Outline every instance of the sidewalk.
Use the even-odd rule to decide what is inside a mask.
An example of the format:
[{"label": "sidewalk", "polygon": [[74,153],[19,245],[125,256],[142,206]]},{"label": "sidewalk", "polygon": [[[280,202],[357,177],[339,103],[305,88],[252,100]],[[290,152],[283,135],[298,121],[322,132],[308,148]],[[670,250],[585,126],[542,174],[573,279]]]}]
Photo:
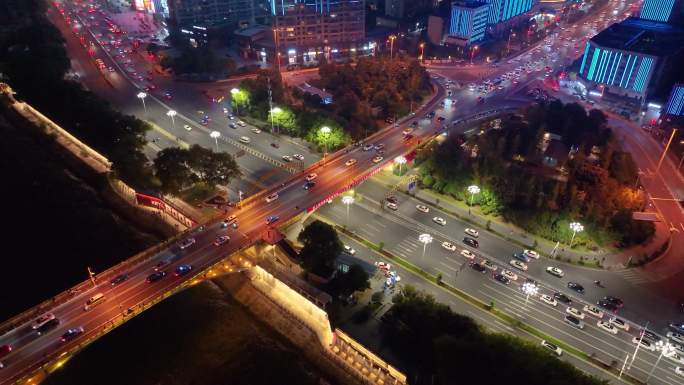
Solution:
[{"label": "sidewalk", "polygon": [[[408,195],[421,202],[484,229],[524,248],[533,249],[545,256],[551,255],[556,243],[529,233],[514,224],[504,221],[499,217],[482,214],[478,206],[473,206],[470,214],[465,203],[457,200],[449,196],[440,194],[428,189],[421,189],[417,187],[412,194],[407,194],[404,188],[396,189],[397,193]],[[601,249],[597,251],[581,250],[569,250],[565,244],[560,244],[555,254],[556,258],[565,262],[592,267],[600,267],[611,270],[616,270],[626,268],[631,258],[632,262],[636,262],[645,256],[653,254],[668,240],[670,234],[665,225],[661,223],[656,223],[656,232],[653,238],[644,244],[615,252],[616,250]],[[384,170],[373,177],[375,181],[383,185],[391,187],[395,186],[403,178]],[[411,169],[409,173],[415,173],[417,169]]]}]

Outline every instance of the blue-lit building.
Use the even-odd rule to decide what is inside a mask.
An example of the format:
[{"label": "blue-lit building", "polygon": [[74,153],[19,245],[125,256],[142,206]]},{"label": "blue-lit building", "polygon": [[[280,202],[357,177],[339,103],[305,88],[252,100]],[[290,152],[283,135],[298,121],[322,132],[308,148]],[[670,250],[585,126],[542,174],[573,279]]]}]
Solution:
[{"label": "blue-lit building", "polygon": [[533,0],[486,0],[489,6],[488,24],[500,24],[498,23],[506,22],[526,13],[532,8]]},{"label": "blue-lit building", "polygon": [[604,91],[610,93],[644,101],[647,96],[653,93],[655,89],[662,86],[659,82],[669,73],[674,70],[670,65],[674,56],[681,54],[684,43],[684,35],[681,30],[666,23],[635,18],[628,18],[622,22],[614,24],[587,41],[580,66],[579,76],[588,83],[589,88],[604,87]]},{"label": "blue-lit building", "polygon": [[674,85],[671,92],[664,110],[664,114],[675,116],[684,116],[684,84],[679,83]]},{"label": "blue-lit building", "polygon": [[466,1],[468,2],[456,1],[452,2],[449,35],[459,39],[463,39],[466,45],[483,40],[485,35],[489,11],[489,5],[483,2]]},{"label": "blue-lit building", "polygon": [[669,21],[675,9],[676,0],[644,0],[640,11],[639,16],[642,19],[665,22]]}]

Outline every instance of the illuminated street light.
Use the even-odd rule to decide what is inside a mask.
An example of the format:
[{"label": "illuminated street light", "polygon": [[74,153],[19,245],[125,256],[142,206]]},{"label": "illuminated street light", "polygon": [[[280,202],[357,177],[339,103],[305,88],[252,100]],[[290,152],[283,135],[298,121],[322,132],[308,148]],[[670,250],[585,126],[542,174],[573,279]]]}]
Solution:
[{"label": "illuminated street light", "polygon": [[239,109],[239,105],[244,102],[247,96],[245,92],[237,88],[234,88],[230,90],[231,95],[231,99],[236,108],[236,115],[240,115]]},{"label": "illuminated street light", "polygon": [[571,222],[569,226],[573,233],[570,244],[570,248],[572,248],[573,242],[576,235],[576,233],[584,231],[584,229],[583,225],[578,222]]},{"label": "illuminated street light", "polygon": [[419,58],[421,62],[422,63],[424,59],[424,51],[425,43],[423,42],[422,41],[419,45],[419,46],[421,50],[420,58]]},{"label": "illuminated street light", "polygon": [[660,349],[660,353],[657,359],[647,377],[644,383],[648,383],[648,382],[657,366],[663,355],[668,356],[674,353],[674,347],[670,342],[665,342],[661,341],[656,342],[656,349]]},{"label": "illuminated street light", "polygon": [[174,118],[177,114],[178,113],[174,110],[170,110],[165,114],[170,117],[172,121],[172,128],[176,129],[175,128],[175,120]]},{"label": "illuminated street light", "polygon": [[347,215],[347,227],[349,224],[349,212],[350,204],[351,206],[354,202],[354,198],[351,196],[347,195],[342,197],[342,203],[346,205]]},{"label": "illuminated street light", "polygon": [[468,187],[467,190],[471,195],[471,197],[469,207],[469,214],[471,214],[471,207],[473,204],[474,195],[480,193],[480,189],[479,187],[475,185],[472,185]]},{"label": "illuminated street light", "polygon": [[525,307],[527,307],[528,300],[530,296],[535,297],[538,292],[539,288],[534,283],[530,282],[526,282],[522,285],[521,289],[526,296]]},{"label": "illuminated street light", "polygon": [[433,237],[431,235],[427,234],[420,234],[418,238],[421,243],[423,243],[423,253],[422,255],[423,259],[426,251],[426,249],[427,245],[431,243],[433,241]]},{"label": "illuminated street light", "polygon": [[470,63],[472,66],[473,62],[473,58],[476,50],[477,51],[479,48],[479,46],[475,45],[471,48],[471,58]]},{"label": "illuminated street light", "polygon": [[389,36],[390,44],[390,59],[394,58],[393,57],[393,48],[394,42],[396,38],[396,36],[395,35],[391,35]]},{"label": "illuminated street light", "polygon": [[399,164],[399,174],[401,174],[403,164],[407,163],[407,159],[403,156],[399,156],[394,159],[395,163]]},{"label": "illuminated street light", "polygon": [[[275,107],[270,110],[271,124],[271,130],[273,134],[274,132],[274,114],[278,113],[282,113],[283,111],[282,109],[278,107]],[[276,122],[276,126],[277,128],[277,124]],[[278,130],[279,132],[279,128],[278,126]]]},{"label": "illuminated street light", "polygon": [[210,137],[214,139],[215,139],[216,147],[216,152],[220,151],[219,150],[218,145],[218,139],[221,135],[219,131],[213,131],[210,133]]},{"label": "illuminated street light", "polygon": [[327,156],[328,148],[327,143],[329,135],[331,131],[330,127],[326,126],[324,126],[320,128],[320,132],[325,135],[324,136],[324,142],[325,150],[323,156],[323,164],[325,164],[326,154]]},{"label": "illuminated street light", "polygon": [[144,99],[148,96],[145,92],[139,92],[136,96],[141,100],[144,108],[145,114],[146,112],[146,107]]}]

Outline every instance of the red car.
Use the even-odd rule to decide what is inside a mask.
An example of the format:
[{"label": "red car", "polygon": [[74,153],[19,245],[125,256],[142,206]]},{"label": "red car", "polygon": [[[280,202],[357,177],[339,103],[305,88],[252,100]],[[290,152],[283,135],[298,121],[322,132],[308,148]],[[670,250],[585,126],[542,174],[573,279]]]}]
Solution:
[{"label": "red car", "polygon": [[12,350],[13,349],[11,345],[7,344],[7,345],[0,346],[0,359],[8,355]]}]

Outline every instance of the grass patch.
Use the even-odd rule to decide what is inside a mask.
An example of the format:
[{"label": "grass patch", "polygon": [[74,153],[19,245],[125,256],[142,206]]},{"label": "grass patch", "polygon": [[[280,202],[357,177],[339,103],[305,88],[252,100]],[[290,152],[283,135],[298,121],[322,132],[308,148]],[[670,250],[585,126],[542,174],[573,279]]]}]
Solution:
[{"label": "grass patch", "polygon": [[197,183],[191,187],[182,191],[179,195],[179,198],[191,204],[196,206],[215,195],[217,191],[216,189],[208,185],[201,183]]}]

